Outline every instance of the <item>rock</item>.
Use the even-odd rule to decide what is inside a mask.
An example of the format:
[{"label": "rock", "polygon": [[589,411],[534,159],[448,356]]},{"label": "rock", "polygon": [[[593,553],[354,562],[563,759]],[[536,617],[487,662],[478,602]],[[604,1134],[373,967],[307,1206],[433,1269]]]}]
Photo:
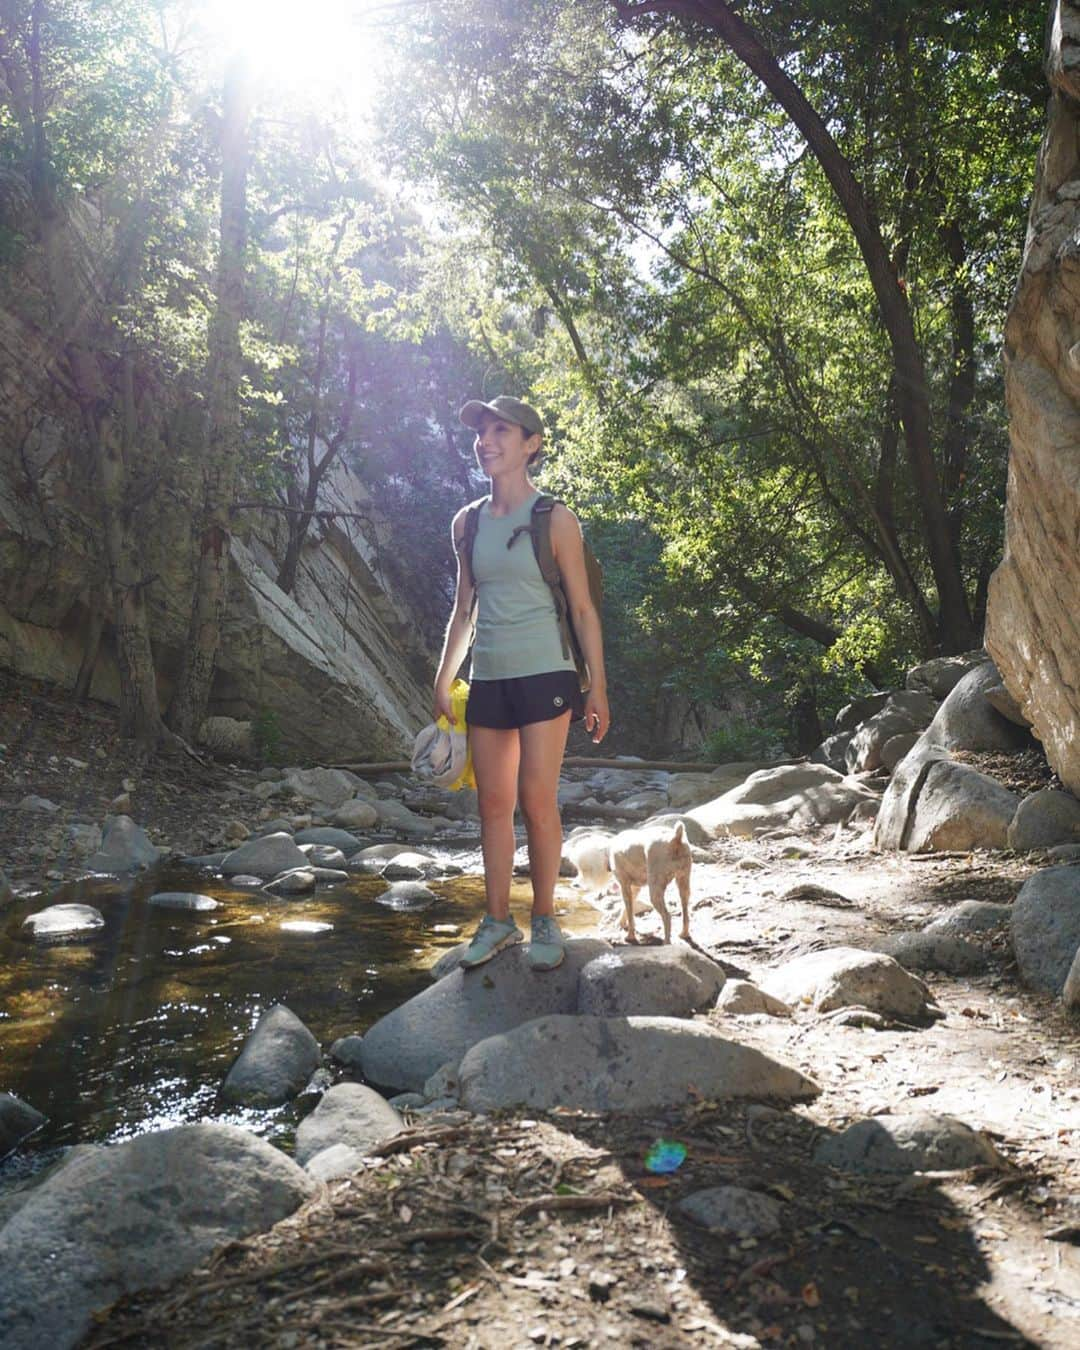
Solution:
[{"label": "rock", "polygon": [[19,801],[16,810],[29,811],[50,814],[58,811],[60,807],[49,799],[30,793]]},{"label": "rock", "polygon": [[965,764],[951,760],[945,751],[926,745],[925,736],[898,766],[883,799],[875,827],[874,842],[876,848],[926,852],[1005,847],[1009,825],[1021,800],[993,779]]},{"label": "rock", "polygon": [[2,868],[0,868],[0,910],[14,902],[17,897],[7,877]]},{"label": "rock", "polygon": [[416,866],[401,862],[396,859],[392,859],[381,867],[380,875],[387,881],[408,880],[417,880],[429,874],[425,866]]},{"label": "rock", "polygon": [[129,814],[132,809],[132,795],[130,791],[125,790],[110,800],[110,812],[114,814]]},{"label": "rock", "polygon": [[783,1206],[780,1201],[762,1193],[735,1186],[717,1186],[691,1193],[678,1202],[677,1209],[691,1220],[714,1232],[721,1232],[742,1238],[768,1237],[779,1231]]},{"label": "rock", "polygon": [[86,857],[98,852],[101,848],[103,836],[100,828],[97,824],[73,823],[67,826],[67,839],[73,853],[80,857]]},{"label": "rock", "polygon": [[223,832],[225,840],[235,845],[249,838],[252,832],[242,821],[234,820],[227,824]]},{"label": "rock", "polygon": [[902,732],[891,737],[881,746],[880,757],[881,766],[891,774],[919,740],[921,734],[917,731]]},{"label": "rock", "polygon": [[308,860],[306,855],[301,851],[293,837],[283,832],[250,840],[228,853],[220,864],[222,872],[227,876],[242,874],[253,875],[270,880],[288,871],[306,867]]},{"label": "rock", "polygon": [[924,743],[947,750],[994,751],[1016,751],[1030,746],[1031,738],[1028,732],[1000,714],[985,697],[986,691],[1000,685],[1000,677],[992,661],[988,659],[972,667],[959,681],[945,699],[924,735]]},{"label": "rock", "polygon": [[987,655],[981,648],[961,654],[932,659],[909,670],[905,682],[907,689],[924,692],[939,700],[944,700],[970,670],[985,663]]},{"label": "rock", "polygon": [[117,815],[108,818],[104,824],[101,850],[89,858],[86,865],[90,871],[114,873],[129,873],[153,866],[160,860],[161,853],[151,842],[145,831],[134,823],[128,815]]},{"label": "rock", "polygon": [[1080,1007],[1080,947],[1069,969],[1062,992],[1062,1001],[1066,1007],[1072,1009]]},{"label": "rock", "polygon": [[957,975],[979,973],[987,969],[987,956],[981,949],[959,937],[940,932],[921,931],[890,935],[874,941],[873,948],[892,957],[908,971],[939,971]]},{"label": "rock", "polygon": [[435,1071],[424,1083],[422,1096],[427,1104],[445,1098],[458,1098],[460,1087],[457,1062],[448,1062]]},{"label": "rock", "polygon": [[374,826],[379,819],[379,814],[374,804],[369,799],[357,797],[343,803],[335,809],[331,817],[333,825],[349,830],[358,829],[368,829]]},{"label": "rock", "polygon": [[13,1094],[0,1091],[0,1161],[16,1148],[19,1144],[47,1122],[46,1116]]},{"label": "rock", "polygon": [[296,1136],[295,1159],[303,1166],[325,1149],[338,1144],[344,1144],[361,1155],[366,1154],[372,1146],[400,1132],[404,1127],[404,1122],[398,1112],[379,1094],[368,1087],[355,1083],[344,1082],[332,1087],[324,1094],[316,1108],[299,1125]]},{"label": "rock", "polygon": [[23,929],[29,929],[34,938],[48,942],[58,942],[89,937],[104,926],[103,916],[95,907],[79,904],[57,904],[30,915],[23,921]]},{"label": "rock", "polygon": [[411,912],[425,909],[438,900],[438,896],[426,886],[414,881],[400,881],[394,883],[384,892],[375,898],[376,902],[392,909]]},{"label": "rock", "polygon": [[962,902],[926,925],[923,931],[927,933],[962,936],[967,934],[991,931],[1007,926],[1011,919],[1013,907],[1009,904],[969,900]]},{"label": "rock", "polygon": [[312,844],[338,849],[347,860],[363,847],[363,841],[347,830],[331,827],[309,827],[295,832],[294,841],[298,846]]},{"label": "rock", "polygon": [[436,827],[430,819],[417,816],[400,802],[394,799],[379,800],[375,805],[380,825],[387,828],[417,837],[429,837],[435,833]]},{"label": "rock", "polygon": [[414,1111],[426,1106],[426,1099],[422,1093],[416,1092],[405,1092],[396,1094],[388,1099],[389,1104],[398,1111],[410,1110]]},{"label": "rock", "polygon": [[340,869],[344,868],[346,861],[346,856],[340,848],[322,843],[305,842],[298,845],[312,863],[323,868]]},{"label": "rock", "polygon": [[363,1165],[364,1154],[359,1150],[343,1143],[332,1145],[315,1154],[305,1165],[305,1171],[317,1181],[327,1182],[351,1175]]},{"label": "rock", "polygon": [[678,811],[701,804],[717,796],[717,779],[710,773],[679,773],[671,775],[667,795],[667,804],[671,810]]},{"label": "rock", "polygon": [[219,902],[209,896],[197,893],[179,892],[157,892],[149,897],[148,903],[155,908],[159,908],[197,912],[209,912],[219,907]]},{"label": "rock", "polygon": [[283,873],[266,884],[265,889],[275,894],[284,896],[309,894],[316,888],[316,876],[314,870],[307,868],[298,868]]},{"label": "rock", "polygon": [[814,1150],[814,1162],[856,1173],[908,1173],[918,1171],[960,1170],[978,1166],[1002,1167],[1002,1159],[988,1139],[953,1117],[926,1113],[880,1116],[855,1122],[841,1133],[821,1141]]},{"label": "rock", "polygon": [[617,805],[620,811],[628,816],[643,818],[648,815],[663,811],[669,806],[668,793],[659,791],[645,791],[635,793],[617,801]]},{"label": "rock", "polygon": [[846,752],[854,734],[854,730],[848,730],[828,737],[814,750],[810,757],[811,762],[824,764],[842,773],[846,771]]},{"label": "rock", "polygon": [[1080,844],[1065,844],[1053,846],[1047,850],[1048,857],[1056,862],[1063,862],[1074,863],[1080,861]]},{"label": "rock", "polygon": [[253,762],[258,756],[252,721],[223,716],[213,716],[205,718],[199,729],[197,741],[217,757],[245,762]]},{"label": "rock", "polygon": [[791,1017],[791,1009],[785,1002],[764,992],[751,982],[739,979],[727,979],[714,1007],[717,1014],[734,1015],[744,1015],[763,1014],[776,1017]]},{"label": "rock", "polygon": [[700,952],[685,946],[666,946],[637,950],[614,950],[595,957],[581,969],[576,1010],[582,1014],[610,1017],[641,1015],[688,1017],[712,1006],[725,981],[725,974],[721,967]]},{"label": "rock", "polygon": [[539,1111],[562,1107],[607,1111],[648,1111],[686,1104],[688,1083],[706,1100],[751,1097],[803,1102],[817,1096],[818,1087],[798,1071],[748,1047],[729,1040],[700,1023],[661,1017],[605,1018],[563,1014],[542,1017],[480,1042],[465,1054],[459,1069],[461,1102],[473,1112],[521,1106]]},{"label": "rock", "polygon": [[854,773],[876,769],[883,764],[883,749],[886,743],[899,735],[922,731],[932,720],[938,708],[938,702],[926,694],[904,691],[890,695],[880,710],[857,727],[844,754],[847,771]]},{"label": "rock", "polygon": [[1064,865],[1041,870],[1029,877],[1020,890],[1012,908],[1010,923],[1012,943],[1022,978],[1029,987],[1052,996],[1061,995],[1080,943],[1080,868]]},{"label": "rock", "polygon": [[253,837],[262,837],[272,834],[279,833],[294,834],[291,822],[283,817],[275,817],[265,822],[251,832]]},{"label": "rock", "polygon": [[985,691],[985,696],[988,702],[1000,713],[1009,720],[1026,729],[1030,729],[1032,724],[1026,716],[1018,703],[1002,684],[990,688]]},{"label": "rock", "polygon": [[[405,850],[401,844],[393,843],[382,843],[368,846],[349,856],[349,861],[353,863],[360,861],[377,861],[380,867],[386,862],[400,855]],[[417,850],[408,850],[415,856],[421,856],[429,859],[434,856]]]},{"label": "rock", "polygon": [[210,854],[181,857],[181,863],[187,867],[195,867],[208,870],[218,870],[229,855],[229,852],[218,852]]},{"label": "rock", "polygon": [[763,991],[791,1006],[808,1004],[821,1013],[852,1005],[908,1020],[922,1020],[928,1015],[929,995],[925,984],[902,968],[891,956],[848,947],[835,947],[798,957],[774,969],[760,972],[757,982]]},{"label": "rock", "polygon": [[856,728],[880,711],[888,701],[893,691],[886,690],[873,693],[854,700],[839,710],[834,720],[833,732],[836,736],[854,732]]},{"label": "rock", "polygon": [[322,1060],[318,1042],[302,1022],[284,1005],[278,1004],[263,1012],[226,1077],[219,1094],[222,1102],[260,1107],[279,1105],[303,1090]]},{"label": "rock", "polygon": [[642,828],[662,827],[670,829],[679,823],[683,824],[686,838],[691,845],[699,847],[712,843],[712,836],[693,815],[668,812],[649,817],[640,824]]},{"label": "rock", "polygon": [[282,780],[294,797],[318,807],[333,811],[357,795],[365,795],[363,781],[347,770],[321,768],[305,769],[293,767],[282,771]]},{"label": "rock", "polygon": [[316,1183],[283,1153],[247,1131],[232,1126],[206,1123],[142,1134],[126,1142],[82,1153],[50,1175],[0,1231],[0,1322],[5,1350],[64,1350],[77,1344],[90,1329],[93,1315],[126,1294],[165,1285],[195,1269],[225,1244],[266,1230],[298,1208],[316,1190]]},{"label": "rock", "polygon": [[362,1037],[357,1034],[349,1034],[334,1041],[330,1047],[329,1054],[330,1058],[351,1069],[359,1071],[361,1066]]},{"label": "rock", "polygon": [[[490,962],[472,970],[455,969],[377,1021],[364,1035],[362,1058],[364,1078],[385,1089],[418,1090],[439,1067],[449,1061],[458,1062],[470,1046],[487,1037],[548,1013],[575,1012],[580,970],[596,956],[611,950],[605,943],[589,939],[569,939],[563,965],[539,977],[527,964],[522,944],[505,950]],[[468,944],[461,944],[452,951],[457,959]]]},{"label": "rock", "polygon": [[1022,851],[1080,842],[1080,801],[1070,793],[1052,789],[1044,789],[1031,794],[1020,802],[1007,833],[1007,843],[1010,848]]},{"label": "rock", "polygon": [[857,781],[821,764],[803,763],[776,767],[751,774],[742,785],[686,814],[701,825],[712,838],[728,835],[752,837],[783,825],[798,830],[813,829],[844,820],[861,800],[877,800],[877,794]]}]

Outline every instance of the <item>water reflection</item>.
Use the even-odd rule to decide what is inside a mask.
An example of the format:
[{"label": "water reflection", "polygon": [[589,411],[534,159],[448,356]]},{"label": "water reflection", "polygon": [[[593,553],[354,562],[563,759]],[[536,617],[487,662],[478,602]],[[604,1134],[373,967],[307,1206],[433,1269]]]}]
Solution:
[{"label": "water reflection", "polygon": [[[216,1091],[243,1041],[266,1006],[284,1001],[326,1047],[339,1036],[362,1030],[428,983],[427,970],[441,952],[456,944],[483,912],[482,882],[474,876],[429,883],[438,901],[422,912],[394,911],[374,900],[388,885],[378,877],[358,876],[305,897],[280,898],[208,879],[206,874],[176,869],[126,888],[114,880],[90,879],[18,903],[0,916],[0,1090],[13,1092],[49,1116],[49,1124],[33,1138],[33,1149],[42,1155],[59,1145],[117,1140],[143,1131],[206,1118],[234,1121],[274,1139],[286,1138],[296,1124],[296,1107],[276,1112],[217,1112]],[[51,903],[91,904],[101,911],[106,925],[78,942],[46,946],[25,935],[22,920]],[[213,896],[221,907],[206,914],[153,907],[146,902],[153,890],[188,890]],[[590,925],[594,913],[566,893],[569,913],[562,922],[572,931]],[[520,922],[528,920],[528,884],[514,886],[513,906]],[[2,1173],[22,1164],[11,1160]]]}]

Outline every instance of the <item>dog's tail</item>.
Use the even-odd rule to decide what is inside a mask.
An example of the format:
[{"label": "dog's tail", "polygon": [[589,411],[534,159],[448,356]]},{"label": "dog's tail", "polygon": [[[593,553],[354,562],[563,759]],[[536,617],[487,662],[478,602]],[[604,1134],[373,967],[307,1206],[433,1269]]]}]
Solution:
[{"label": "dog's tail", "polygon": [[672,843],[680,844],[684,841],[685,835],[685,829],[684,822],[678,821],[674,828],[672,839]]}]

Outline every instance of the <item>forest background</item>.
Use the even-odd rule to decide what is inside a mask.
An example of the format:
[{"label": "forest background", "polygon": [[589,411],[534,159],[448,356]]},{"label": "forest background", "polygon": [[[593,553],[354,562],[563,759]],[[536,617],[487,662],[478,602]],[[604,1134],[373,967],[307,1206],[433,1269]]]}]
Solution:
[{"label": "forest background", "polygon": [[[116,640],[126,727],[149,747],[193,734],[207,709],[228,575],[229,541],[260,511],[280,512],[289,529],[278,585],[290,591],[320,479],[340,457],[369,485],[393,532],[385,564],[407,594],[428,648],[436,646],[450,605],[449,518],[482,489],[456,409],[467,396],[525,393],[543,409],[550,431],[542,483],[577,509],[606,571],[605,630],[622,747],[649,751],[667,706],[735,710],[711,721],[707,754],[728,758],[813,747],[829,714],[857,690],[897,681],[906,663],[979,643],[990,574],[1000,558],[1008,445],[1000,363],[1001,328],[1020,257],[1044,107],[1042,2],[996,0],[970,6],[878,0],[767,3],[457,0],[249,5],[245,0],[0,0],[0,307],[34,332],[52,404],[64,406],[94,504],[104,586],[100,623]],[[158,706],[148,574],[139,557],[148,510],[164,501],[188,520],[195,565],[189,638],[169,708]],[[40,386],[4,381],[6,425],[28,437],[42,415]]]}]

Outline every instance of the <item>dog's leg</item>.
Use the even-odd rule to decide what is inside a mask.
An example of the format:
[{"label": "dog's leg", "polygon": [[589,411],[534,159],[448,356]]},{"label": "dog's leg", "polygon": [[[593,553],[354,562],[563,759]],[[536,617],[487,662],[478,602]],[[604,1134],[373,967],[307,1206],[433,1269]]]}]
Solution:
[{"label": "dog's leg", "polygon": [[620,879],[619,883],[624,905],[624,921],[623,925],[627,931],[627,942],[636,944],[637,942],[634,920],[634,903],[637,889],[632,883]]},{"label": "dog's leg", "polygon": [[681,936],[683,940],[690,941],[689,912],[690,890],[689,876],[680,874],[676,878],[681,901],[682,915],[683,922]]},{"label": "dog's leg", "polygon": [[666,905],[664,897],[665,885],[661,879],[655,878],[649,878],[649,890],[650,902],[660,917],[663,925],[664,939],[664,944],[670,944],[671,938],[671,918]]}]

